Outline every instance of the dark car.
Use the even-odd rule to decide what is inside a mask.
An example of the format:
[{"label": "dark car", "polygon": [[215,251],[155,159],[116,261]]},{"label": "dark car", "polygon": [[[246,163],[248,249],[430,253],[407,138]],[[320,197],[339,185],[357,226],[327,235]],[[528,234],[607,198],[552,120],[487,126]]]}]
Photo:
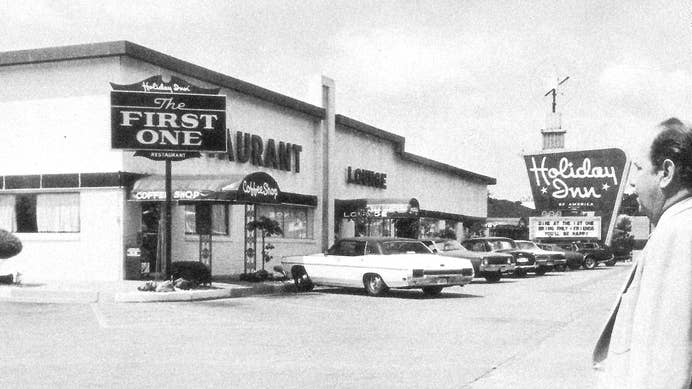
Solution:
[{"label": "dark car", "polygon": [[515,242],[520,249],[530,251],[535,255],[536,261],[539,267],[546,271],[551,271],[554,269],[560,271],[564,271],[566,267],[566,257],[562,251],[558,251],[546,250],[538,246],[535,242],[527,240],[515,240]]},{"label": "dark car", "polygon": [[497,282],[504,276],[513,274],[515,270],[515,261],[513,255],[504,253],[485,253],[475,252],[468,250],[455,240],[449,239],[420,239],[423,243],[436,253],[440,255],[468,259],[472,264],[476,276],[485,278],[489,282]]},{"label": "dark car", "polygon": [[539,243],[538,246],[546,250],[555,251],[561,251],[565,256],[568,267],[573,270],[576,270],[581,268],[584,262],[584,258],[583,254],[574,251],[573,252],[574,248],[571,243]]},{"label": "dark car", "polygon": [[520,276],[525,276],[527,272],[533,272],[539,275],[543,275],[546,271],[537,265],[535,255],[529,251],[519,249],[516,243],[512,239],[500,237],[482,237],[478,238],[473,238],[465,240],[462,245],[469,250],[476,252],[493,252],[508,253],[513,255],[516,262],[515,271],[515,275]]},{"label": "dark car", "polygon": [[564,252],[568,260],[568,266],[572,269],[578,269],[582,266],[586,269],[593,269],[601,263],[605,263],[608,266],[614,266],[616,261],[616,257],[610,248],[595,241],[585,241],[581,242],[576,242],[550,243],[551,249]]},{"label": "dark car", "polygon": [[615,266],[615,257],[613,251],[606,246],[594,241],[590,242],[572,242],[573,250],[583,255],[584,259],[583,265],[585,269],[593,269],[601,263],[605,263],[608,266]]}]

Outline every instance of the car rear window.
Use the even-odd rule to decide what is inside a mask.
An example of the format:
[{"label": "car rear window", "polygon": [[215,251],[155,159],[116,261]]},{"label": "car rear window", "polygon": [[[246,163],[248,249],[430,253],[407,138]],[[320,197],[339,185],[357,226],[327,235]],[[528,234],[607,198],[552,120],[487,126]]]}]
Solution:
[{"label": "car rear window", "polygon": [[430,249],[422,243],[417,241],[387,241],[382,243],[383,254],[388,255],[394,254],[411,253],[431,253]]}]

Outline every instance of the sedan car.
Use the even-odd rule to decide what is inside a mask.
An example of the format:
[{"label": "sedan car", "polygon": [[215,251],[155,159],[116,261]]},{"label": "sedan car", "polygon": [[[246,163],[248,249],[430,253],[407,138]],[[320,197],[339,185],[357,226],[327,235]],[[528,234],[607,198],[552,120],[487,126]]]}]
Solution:
[{"label": "sedan car", "polygon": [[473,281],[474,273],[471,262],[466,259],[445,257],[433,254],[431,250],[419,241],[411,239],[362,237],[342,239],[336,242],[325,254],[285,257],[281,261],[284,268],[291,274],[298,289],[302,291],[310,291],[314,285],[364,288],[369,295],[376,296],[380,295],[390,288],[401,288],[405,289],[420,288],[426,295],[438,295],[444,287],[463,286]]},{"label": "sedan car", "polygon": [[566,258],[563,252],[557,251],[550,251],[540,248],[535,242],[527,240],[515,240],[515,242],[520,249],[529,251],[534,253],[539,270],[544,273],[553,269],[560,271],[566,270]]},{"label": "sedan car", "polygon": [[573,251],[573,247],[571,243],[537,243],[538,246],[545,250],[554,251],[560,251],[564,254],[566,259],[567,265],[570,269],[575,270],[579,269],[584,263],[584,259],[583,255],[575,251]]},{"label": "sedan car", "polygon": [[573,242],[572,244],[573,250],[583,255],[584,259],[583,265],[585,269],[593,269],[601,263],[605,263],[608,266],[614,266],[616,261],[613,251],[610,248],[595,241],[590,241],[588,242]]},{"label": "sedan car", "polygon": [[516,262],[515,271],[515,275],[520,277],[525,276],[527,272],[535,272],[538,276],[543,274],[536,263],[535,255],[529,251],[520,249],[513,239],[501,237],[480,237],[465,240],[462,245],[469,250],[476,252],[491,252],[508,253],[514,256]]},{"label": "sedan car", "polygon": [[440,255],[468,259],[472,263],[476,277],[484,277],[487,282],[498,282],[504,276],[513,274],[515,269],[515,262],[514,258],[511,254],[495,252],[493,253],[485,253],[475,252],[468,250],[455,240],[449,239],[429,239],[427,240],[420,240],[427,246]]}]

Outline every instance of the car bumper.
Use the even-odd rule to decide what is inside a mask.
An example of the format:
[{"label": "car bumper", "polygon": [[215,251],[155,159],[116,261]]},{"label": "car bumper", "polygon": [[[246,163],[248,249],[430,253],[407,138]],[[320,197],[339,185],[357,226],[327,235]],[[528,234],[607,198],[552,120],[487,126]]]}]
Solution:
[{"label": "car bumper", "polygon": [[462,286],[471,282],[474,276],[473,274],[469,276],[465,275],[435,275],[433,276],[427,275],[423,277],[408,278],[405,283],[404,288],[416,288],[428,286]]},{"label": "car bumper", "polygon": [[479,272],[481,276],[487,274],[512,274],[515,270],[516,265],[510,264],[512,265],[502,264],[489,264],[491,265],[481,266],[481,267]]}]

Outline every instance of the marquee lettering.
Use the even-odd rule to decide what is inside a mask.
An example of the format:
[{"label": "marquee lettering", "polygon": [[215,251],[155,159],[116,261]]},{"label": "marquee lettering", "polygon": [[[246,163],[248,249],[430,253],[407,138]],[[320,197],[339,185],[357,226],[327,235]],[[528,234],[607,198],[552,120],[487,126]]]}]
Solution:
[{"label": "marquee lettering", "polygon": [[347,183],[349,183],[367,186],[384,189],[388,188],[387,187],[386,182],[387,174],[372,171],[363,169],[353,169],[349,166],[347,169]]},{"label": "marquee lettering", "polygon": [[237,131],[235,137],[235,145],[233,145],[232,137],[228,136],[227,155],[229,161],[237,161],[243,163],[249,162],[256,166],[262,166],[279,170],[300,172],[300,157],[302,150],[301,145],[278,141],[278,148],[275,139],[269,139],[265,142],[261,136],[253,134]]}]

